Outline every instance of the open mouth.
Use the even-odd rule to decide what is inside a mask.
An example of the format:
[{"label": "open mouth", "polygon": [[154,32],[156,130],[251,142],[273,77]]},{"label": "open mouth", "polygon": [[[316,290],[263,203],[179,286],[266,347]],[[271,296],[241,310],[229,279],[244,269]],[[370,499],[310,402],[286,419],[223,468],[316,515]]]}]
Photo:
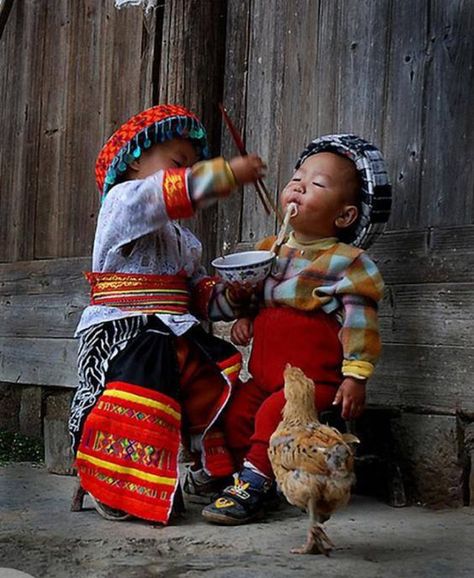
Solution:
[{"label": "open mouth", "polygon": [[286,205],[285,209],[285,213],[290,210],[290,217],[292,218],[296,216],[298,214],[299,210],[299,203],[295,200],[290,200]]},{"label": "open mouth", "polygon": [[290,211],[290,218],[296,217],[298,215],[299,209],[299,204],[293,201],[288,204],[287,209],[288,210]]}]

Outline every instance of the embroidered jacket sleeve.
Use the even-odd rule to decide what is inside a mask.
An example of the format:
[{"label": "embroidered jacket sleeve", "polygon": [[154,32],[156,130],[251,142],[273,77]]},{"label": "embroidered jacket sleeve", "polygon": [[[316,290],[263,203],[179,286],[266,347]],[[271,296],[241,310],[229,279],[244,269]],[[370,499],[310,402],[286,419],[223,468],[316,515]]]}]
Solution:
[{"label": "embroidered jacket sleeve", "polygon": [[144,179],[127,181],[113,187],[105,199],[100,212],[98,221],[93,260],[95,264],[95,270],[101,270],[107,254],[119,251],[123,247],[140,238],[156,232],[173,220],[192,216],[196,209],[211,203],[227,193],[237,185],[228,163],[221,157],[212,160],[200,162],[189,168],[179,168],[160,171]]}]

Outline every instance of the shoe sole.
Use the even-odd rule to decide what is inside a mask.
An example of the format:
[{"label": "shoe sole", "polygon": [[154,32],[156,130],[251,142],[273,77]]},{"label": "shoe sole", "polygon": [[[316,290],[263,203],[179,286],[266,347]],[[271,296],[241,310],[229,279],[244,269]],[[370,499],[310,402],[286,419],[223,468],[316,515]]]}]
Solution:
[{"label": "shoe sole", "polygon": [[[107,511],[103,506],[100,501],[99,501],[93,496],[89,492],[89,496],[93,504],[95,509],[100,516],[107,520],[112,521],[124,521],[129,520],[133,517],[129,514],[124,513],[122,514],[113,514]],[[116,512],[120,512],[117,509]]]},{"label": "shoe sole", "polygon": [[264,517],[264,511],[260,511],[253,515],[246,518],[242,519],[231,518],[230,516],[220,515],[216,513],[212,512],[203,511],[202,515],[207,521],[215,523],[221,525],[227,525],[231,526],[247,524],[247,523],[260,520]]},{"label": "shoe sole", "polygon": [[184,497],[186,501],[186,502],[198,504],[203,505],[207,505],[211,503],[215,499],[216,493],[215,493],[211,496],[205,496],[194,494],[188,494],[184,493]]}]

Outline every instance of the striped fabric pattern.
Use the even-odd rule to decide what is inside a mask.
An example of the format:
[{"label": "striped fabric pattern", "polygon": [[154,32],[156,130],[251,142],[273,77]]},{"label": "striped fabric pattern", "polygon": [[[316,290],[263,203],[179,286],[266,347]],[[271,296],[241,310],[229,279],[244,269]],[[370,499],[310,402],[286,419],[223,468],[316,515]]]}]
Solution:
[{"label": "striped fabric pattern", "polygon": [[179,403],[160,392],[121,382],[110,382],[87,418],[76,459],[76,464],[82,487],[97,499],[115,508],[122,509],[139,518],[166,523],[171,511],[174,493],[178,483],[178,465],[177,461],[180,439],[181,413]]},{"label": "striped fabric pattern", "polygon": [[117,273],[107,273],[87,272],[86,277],[91,287],[91,305],[104,305],[110,307],[116,307],[124,311],[138,311],[149,314],[157,313],[170,314],[186,314],[189,310],[190,295],[186,275],[160,275]]},{"label": "striped fabric pattern", "polygon": [[79,382],[72,401],[69,420],[69,429],[73,451],[77,449],[85,418],[105,388],[105,376],[110,362],[118,353],[124,349],[129,341],[139,334],[146,323],[143,318],[137,316],[112,321],[105,324],[93,326],[81,335],[78,356],[78,372]]}]

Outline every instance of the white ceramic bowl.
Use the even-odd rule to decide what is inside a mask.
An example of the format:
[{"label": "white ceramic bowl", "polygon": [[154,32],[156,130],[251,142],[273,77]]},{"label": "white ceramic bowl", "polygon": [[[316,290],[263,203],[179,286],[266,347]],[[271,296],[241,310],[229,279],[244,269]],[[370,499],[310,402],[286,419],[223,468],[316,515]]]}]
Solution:
[{"label": "white ceramic bowl", "polygon": [[251,285],[255,285],[259,282],[264,280],[270,273],[275,256],[274,252],[268,251],[248,251],[246,252],[236,253],[217,258],[212,261],[212,266],[217,270],[220,277],[227,282],[232,283],[247,283]]}]

